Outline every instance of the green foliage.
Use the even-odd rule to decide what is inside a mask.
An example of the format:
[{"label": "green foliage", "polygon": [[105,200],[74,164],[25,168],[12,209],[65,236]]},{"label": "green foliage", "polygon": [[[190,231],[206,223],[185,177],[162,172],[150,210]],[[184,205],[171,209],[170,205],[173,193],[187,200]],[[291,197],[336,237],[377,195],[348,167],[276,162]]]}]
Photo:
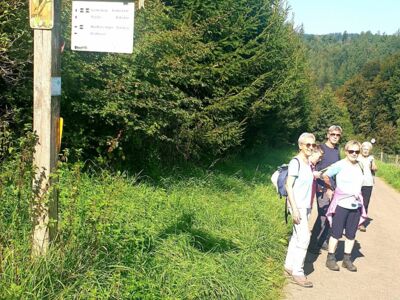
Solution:
[{"label": "green foliage", "polygon": [[[136,16],[135,48],[133,55],[82,53],[67,51],[63,58],[63,88],[62,113],[65,119],[65,143],[72,148],[77,146],[108,159],[135,161],[139,164],[145,162],[170,161],[176,158],[192,159],[218,156],[241,145],[250,145],[256,142],[272,142],[277,137],[288,140],[305,126],[306,85],[304,65],[305,54],[299,39],[290,26],[285,23],[286,14],[275,1],[260,0],[246,1],[150,1]],[[65,12],[65,24],[69,17]]]},{"label": "green foliage", "polygon": [[323,87],[328,84],[335,90],[352,77],[361,72],[365,65],[369,62],[382,59],[397,52],[400,48],[400,35],[372,34],[370,31],[359,34],[343,33],[336,33],[325,35],[304,35],[303,38],[309,50],[310,65],[314,80],[318,87]]},{"label": "green foliage", "polygon": [[18,172],[3,172],[7,170],[17,170],[18,160],[1,165],[1,178],[9,178],[0,182],[2,203],[0,207],[1,224],[0,298],[65,299],[264,299],[278,299],[284,282],[282,267],[286,244],[287,228],[283,216],[283,205],[269,181],[269,177],[275,167],[288,159],[289,152],[272,150],[263,147],[244,155],[206,169],[189,167],[174,171],[175,176],[165,176],[153,182],[137,176],[128,176],[125,172],[113,175],[92,165],[89,173],[82,173],[82,164],[69,165],[63,164],[59,167],[60,211],[59,235],[48,256],[42,260],[31,261],[29,254],[30,220],[27,214],[30,184],[28,177],[24,177],[23,200],[18,209],[14,189]]},{"label": "green foliage", "polygon": [[24,131],[24,124],[31,122],[32,108],[32,36],[28,21],[28,2],[20,0],[0,1],[0,117],[8,111],[12,111],[13,120],[12,121],[12,129],[22,135]]},{"label": "green foliage", "polygon": [[[85,158],[97,157],[99,162],[111,162],[124,167],[128,165],[133,169],[154,166],[166,161],[173,163],[182,159],[214,159],[237,147],[291,140],[306,127],[308,79],[305,75],[305,55],[301,40],[286,21],[286,12],[277,0],[225,1],[147,1],[145,9],[139,10],[135,17],[135,42],[134,53],[130,55],[76,52],[70,51],[71,0],[63,1],[62,18],[63,35],[66,45],[62,58],[63,91],[61,105],[61,113],[65,121],[63,145],[73,152],[84,153]],[[32,37],[27,18],[28,7],[25,0],[2,1],[0,8],[0,44],[1,70],[5,71],[0,76],[0,109],[7,107],[13,109],[18,131],[22,131],[22,125],[32,120]]]},{"label": "green foliage", "polygon": [[378,169],[377,175],[385,181],[396,189],[400,191],[400,168],[392,164],[389,164],[378,161],[377,163]]},{"label": "green foliage", "polygon": [[343,135],[342,140],[348,140],[353,134],[353,128],[346,105],[337,97],[329,86],[326,86],[323,90],[315,89],[312,94],[311,108],[312,112],[310,116],[310,130],[315,134],[318,141],[322,142],[326,140],[327,129],[332,125],[340,125],[343,129]]},{"label": "green foliage", "polygon": [[[6,262],[4,262],[8,255],[20,262],[27,261],[25,256],[30,243],[29,238],[31,231],[31,225],[29,212],[31,196],[31,184],[33,177],[32,163],[33,157],[33,148],[36,142],[36,138],[30,132],[28,127],[25,135],[21,137],[16,137],[10,127],[10,123],[8,117],[12,115],[10,112],[6,112],[0,118],[0,197],[2,205],[0,212],[0,226],[2,229],[0,233],[0,273],[3,272]],[[11,298],[14,294],[18,295],[17,287],[19,275],[19,269],[14,266],[10,266],[11,269],[9,274],[15,281],[10,287],[9,294],[2,294],[0,298]],[[7,249],[11,250],[11,253],[7,252]],[[3,274],[0,275],[4,279]]]},{"label": "green foliage", "polygon": [[30,63],[29,50],[29,46],[31,39],[29,35],[27,19],[28,9],[27,2],[18,0],[10,0],[0,2],[0,90],[6,84],[17,84],[25,78],[26,66]]},{"label": "green foliage", "polygon": [[397,152],[400,148],[400,136],[398,124],[400,116],[400,54],[395,54],[382,61],[375,61],[365,66],[361,73],[348,80],[340,92],[348,108],[354,128],[355,133],[363,136],[369,139],[374,138],[377,140],[378,146],[388,152]]}]

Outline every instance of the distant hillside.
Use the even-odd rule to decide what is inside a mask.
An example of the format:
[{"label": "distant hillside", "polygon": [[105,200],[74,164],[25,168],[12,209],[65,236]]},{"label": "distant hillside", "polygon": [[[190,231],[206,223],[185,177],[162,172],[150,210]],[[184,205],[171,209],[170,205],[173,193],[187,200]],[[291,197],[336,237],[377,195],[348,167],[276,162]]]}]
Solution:
[{"label": "distant hillside", "polygon": [[395,35],[387,35],[373,34],[369,32],[359,34],[341,33],[334,33],[326,35],[318,35],[304,34],[303,38],[309,50],[310,66],[315,83],[321,88],[327,85],[331,85],[335,89],[340,86],[346,81],[361,71],[362,67],[369,62],[379,60],[400,51],[400,32]]},{"label": "distant hillside", "polygon": [[400,51],[396,54],[391,55],[386,58],[370,62],[363,67],[361,71],[345,83],[341,88],[337,90],[337,95],[346,103],[355,134],[363,136],[369,139],[373,137],[377,140],[377,145],[386,152],[400,153]]}]

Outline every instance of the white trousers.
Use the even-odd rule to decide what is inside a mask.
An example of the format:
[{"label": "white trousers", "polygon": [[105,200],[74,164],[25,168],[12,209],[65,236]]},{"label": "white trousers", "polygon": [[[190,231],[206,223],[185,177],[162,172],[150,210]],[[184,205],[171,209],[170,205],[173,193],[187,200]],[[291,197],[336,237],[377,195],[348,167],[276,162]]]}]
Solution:
[{"label": "white trousers", "polygon": [[310,232],[308,224],[308,220],[311,210],[306,208],[300,208],[299,211],[301,220],[299,224],[293,224],[293,232],[289,244],[285,262],[285,268],[291,270],[293,275],[298,276],[304,276],[304,261],[306,256],[307,250],[310,240]]}]

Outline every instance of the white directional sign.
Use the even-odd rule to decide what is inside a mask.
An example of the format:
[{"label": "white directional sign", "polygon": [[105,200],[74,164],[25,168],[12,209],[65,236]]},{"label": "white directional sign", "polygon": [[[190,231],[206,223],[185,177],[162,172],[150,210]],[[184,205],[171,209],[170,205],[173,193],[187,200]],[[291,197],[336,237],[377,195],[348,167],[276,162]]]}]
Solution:
[{"label": "white directional sign", "polygon": [[133,49],[134,6],[134,2],[88,1],[73,1],[72,6],[72,16],[71,49],[78,51],[112,52],[121,53],[132,53]]}]

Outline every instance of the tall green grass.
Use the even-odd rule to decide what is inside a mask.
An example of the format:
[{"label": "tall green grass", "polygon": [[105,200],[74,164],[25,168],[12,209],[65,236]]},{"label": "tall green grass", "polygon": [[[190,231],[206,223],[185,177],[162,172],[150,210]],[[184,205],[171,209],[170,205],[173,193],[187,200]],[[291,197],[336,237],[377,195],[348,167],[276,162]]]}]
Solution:
[{"label": "tall green grass", "polygon": [[174,169],[169,175],[154,179],[120,173],[114,174],[100,169],[82,172],[82,164],[61,164],[59,170],[60,209],[59,234],[47,257],[41,260],[30,260],[30,222],[29,218],[30,180],[27,176],[23,185],[18,182],[18,160],[1,165],[0,198],[0,241],[1,247],[0,276],[0,298],[5,299],[276,299],[280,297],[284,281],[282,267],[287,241],[288,228],[283,219],[283,204],[270,184],[269,177],[276,166],[288,160],[291,152],[267,149],[261,147],[242,156],[219,162],[208,168],[186,166]]},{"label": "tall green grass", "polygon": [[399,167],[392,164],[382,163],[384,162],[378,161],[377,162],[378,170],[377,175],[385,181],[396,189],[400,191],[400,169]]}]

